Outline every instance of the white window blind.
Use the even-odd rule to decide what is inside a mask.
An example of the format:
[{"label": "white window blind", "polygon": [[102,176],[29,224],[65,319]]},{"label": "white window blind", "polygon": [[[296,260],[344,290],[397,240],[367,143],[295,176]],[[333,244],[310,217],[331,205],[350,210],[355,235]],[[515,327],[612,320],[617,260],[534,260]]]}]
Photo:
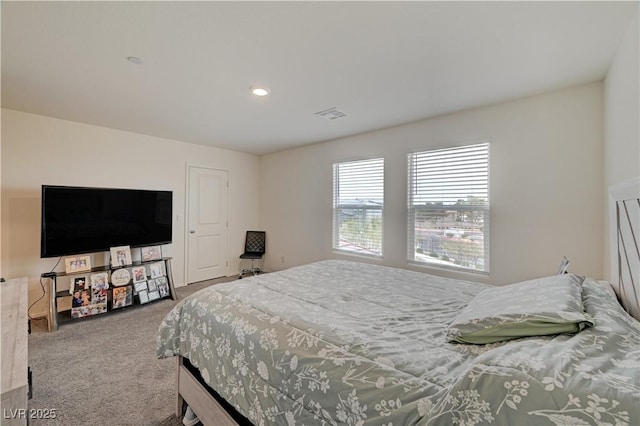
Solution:
[{"label": "white window blind", "polygon": [[365,255],[382,256],[382,239],[384,192],[384,158],[337,163],[334,165],[334,192],[333,249]]},{"label": "white window blind", "polygon": [[440,267],[483,273],[488,273],[489,269],[489,143],[413,153],[408,155],[408,260],[412,262],[424,263]]}]

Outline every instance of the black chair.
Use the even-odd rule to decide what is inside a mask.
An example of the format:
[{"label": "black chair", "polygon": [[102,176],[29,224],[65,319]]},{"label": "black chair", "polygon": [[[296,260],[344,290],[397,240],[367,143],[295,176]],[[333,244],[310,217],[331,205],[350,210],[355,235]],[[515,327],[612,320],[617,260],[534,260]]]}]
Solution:
[{"label": "black chair", "polygon": [[239,256],[240,259],[246,259],[251,260],[251,267],[248,269],[242,269],[238,278],[241,279],[246,274],[256,275],[260,272],[262,272],[260,268],[255,266],[254,262],[263,258],[266,248],[266,233],[263,231],[247,231],[246,234],[244,253]]}]

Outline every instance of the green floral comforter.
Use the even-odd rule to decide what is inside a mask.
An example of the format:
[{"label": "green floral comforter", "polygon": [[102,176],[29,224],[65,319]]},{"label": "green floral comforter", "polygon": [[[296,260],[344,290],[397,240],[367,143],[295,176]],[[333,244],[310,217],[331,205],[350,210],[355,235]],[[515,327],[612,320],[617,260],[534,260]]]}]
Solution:
[{"label": "green floral comforter", "polygon": [[183,300],[164,319],[158,332],[157,357],[181,355],[188,358],[201,372],[204,379],[253,424],[312,425],[328,424],[423,425],[525,424],[576,425],[595,424],[640,425],[640,325],[623,311],[612,293],[590,278],[582,284],[584,308],[596,324],[576,334],[519,339],[505,343],[471,345],[446,342],[446,329],[459,313],[486,285],[448,279],[410,271],[352,262],[329,260],[209,287]]}]

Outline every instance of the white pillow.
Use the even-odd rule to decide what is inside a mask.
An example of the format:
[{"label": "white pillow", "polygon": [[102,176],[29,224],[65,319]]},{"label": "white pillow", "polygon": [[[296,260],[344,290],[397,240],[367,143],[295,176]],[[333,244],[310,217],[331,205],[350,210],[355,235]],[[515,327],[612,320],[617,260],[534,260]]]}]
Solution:
[{"label": "white pillow", "polygon": [[503,286],[493,287],[482,291],[462,310],[447,330],[447,339],[452,342],[482,344],[531,336],[551,335],[565,333],[575,333],[594,323],[591,317],[585,313],[582,302],[581,285],[584,278],[571,274],[562,274]]}]

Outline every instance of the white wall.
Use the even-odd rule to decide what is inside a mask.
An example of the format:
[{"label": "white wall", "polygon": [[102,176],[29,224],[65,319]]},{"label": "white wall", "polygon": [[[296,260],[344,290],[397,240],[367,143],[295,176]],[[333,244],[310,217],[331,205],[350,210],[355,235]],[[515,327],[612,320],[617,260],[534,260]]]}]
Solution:
[{"label": "white wall", "polygon": [[[2,114],[2,216],[1,230],[2,262],[4,278],[28,275],[30,288],[29,299],[31,304],[42,294],[39,283],[40,274],[51,270],[58,258],[40,259],[41,184],[132,188],[172,190],[174,199],[174,217],[173,244],[163,248],[163,254],[173,257],[173,275],[177,286],[185,283],[184,257],[185,243],[185,207],[186,165],[191,164],[228,170],[230,181],[229,216],[229,276],[237,273],[244,242],[244,231],[258,226],[258,170],[259,160],[257,156],[68,121],[3,109]],[[46,303],[39,302],[32,309],[31,316],[41,316],[46,310]],[[105,255],[95,255],[92,264],[105,264]],[[56,270],[65,270],[62,261]]]},{"label": "white wall", "polygon": [[[2,245],[1,240],[2,232],[0,226],[0,278],[4,278],[2,266]],[[1,168],[2,162],[2,138],[0,135],[0,191],[2,187],[2,166]],[[2,198],[0,195],[0,225],[2,222]],[[2,128],[2,116],[0,113],[0,133]],[[1,196],[1,190],[0,193]]]},{"label": "white wall", "polygon": [[[636,10],[635,16],[626,31],[625,36],[615,56],[604,82],[605,104],[605,123],[604,188],[605,194],[611,186],[640,176],[640,67],[640,27],[639,23],[640,5]],[[606,241],[604,277],[611,278],[611,264],[608,251],[608,241]],[[605,204],[605,226],[609,226],[609,218],[608,209]]]},{"label": "white wall", "polygon": [[332,162],[383,155],[385,163],[384,259],[379,261],[363,258],[359,259],[391,266],[416,269],[406,263],[406,154],[415,151],[483,141],[490,141],[490,194],[491,210],[490,233],[490,277],[483,277],[428,268],[418,268],[424,271],[453,277],[503,284],[553,273],[564,254],[571,259],[571,271],[597,278],[602,278],[603,252],[603,88],[600,82],[561,91],[452,114],[401,126],[263,156],[261,160],[260,185],[261,227],[267,231],[268,244],[266,260],[268,269],[278,269],[320,259],[347,257],[332,253]]}]

